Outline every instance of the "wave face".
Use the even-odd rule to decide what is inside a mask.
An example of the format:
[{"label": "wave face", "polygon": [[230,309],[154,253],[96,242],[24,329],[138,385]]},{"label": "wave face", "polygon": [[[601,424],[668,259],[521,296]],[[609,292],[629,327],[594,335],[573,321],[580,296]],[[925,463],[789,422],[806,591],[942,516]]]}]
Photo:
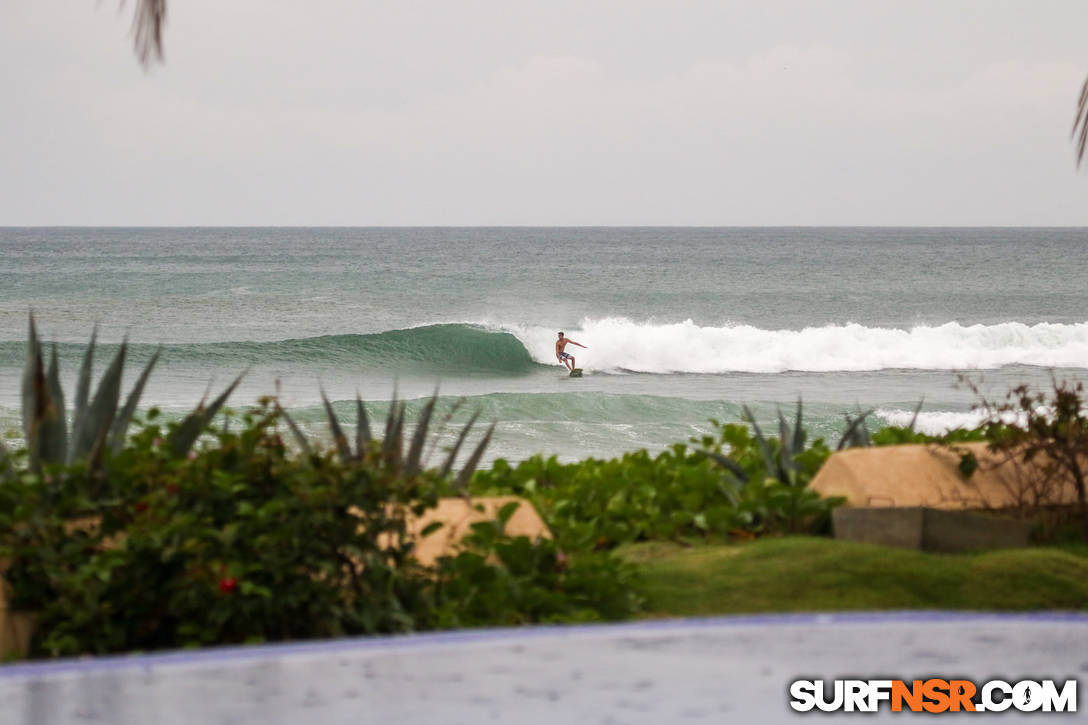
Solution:
[{"label": "wave face", "polygon": [[[495,374],[522,374],[537,366],[523,345],[513,334],[462,324],[441,324],[371,334],[333,335],[268,342],[221,342],[163,345],[163,359],[166,364],[195,364],[221,366],[230,371],[248,364],[265,364],[301,363],[323,367],[338,367],[345,370],[406,369],[437,374],[451,372]],[[24,343],[2,342],[0,346],[0,364],[15,366],[23,364],[26,347]],[[57,346],[62,358],[78,359],[86,346],[79,344],[63,343]],[[132,359],[139,361],[149,357],[155,346],[144,344],[130,345]],[[117,345],[100,345],[97,355],[98,360],[107,360]]]},{"label": "wave face", "polygon": [[[1088,368],[1088,323],[1028,325],[1016,322],[965,326],[952,322],[937,326],[918,326],[908,329],[873,328],[855,324],[810,327],[799,330],[767,330],[745,325],[714,327],[697,326],[690,320],[674,324],[637,323],[621,317],[584,321],[578,329],[568,331],[569,336],[590,346],[590,350],[573,349],[585,369],[617,372],[718,374],[732,372],[752,373],[862,371],[889,369],[944,370],[991,369],[1011,365],[1075,368]],[[534,361],[553,363],[555,331],[536,328],[509,328],[526,346]]]}]

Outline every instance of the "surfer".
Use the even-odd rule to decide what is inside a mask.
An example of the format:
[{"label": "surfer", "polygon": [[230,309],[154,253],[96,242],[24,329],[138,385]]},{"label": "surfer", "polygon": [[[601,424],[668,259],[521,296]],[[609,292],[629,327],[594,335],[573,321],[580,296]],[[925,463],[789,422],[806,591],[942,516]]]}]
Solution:
[{"label": "surfer", "polygon": [[575,357],[563,350],[568,343],[584,348],[588,347],[569,338],[565,337],[563,332],[558,332],[558,339],[555,345],[557,359],[571,371],[575,370]]}]

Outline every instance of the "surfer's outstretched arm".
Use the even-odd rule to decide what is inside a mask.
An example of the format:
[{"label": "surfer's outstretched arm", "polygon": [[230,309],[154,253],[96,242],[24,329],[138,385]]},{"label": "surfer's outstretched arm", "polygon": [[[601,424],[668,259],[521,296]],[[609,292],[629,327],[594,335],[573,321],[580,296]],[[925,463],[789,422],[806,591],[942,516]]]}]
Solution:
[{"label": "surfer's outstretched arm", "polygon": [[569,338],[566,338],[566,340],[569,344],[573,344],[580,347],[588,349],[587,346],[581,344]]}]

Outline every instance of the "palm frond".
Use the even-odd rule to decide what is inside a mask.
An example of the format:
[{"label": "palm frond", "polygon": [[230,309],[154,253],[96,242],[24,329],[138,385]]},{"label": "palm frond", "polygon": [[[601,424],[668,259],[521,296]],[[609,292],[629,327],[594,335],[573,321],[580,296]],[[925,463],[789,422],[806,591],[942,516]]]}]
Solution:
[{"label": "palm frond", "polygon": [[136,6],[132,26],[132,31],[134,38],[134,51],[143,66],[148,67],[155,61],[162,62],[163,58],[163,41],[162,36],[166,18],[166,0],[135,0]]},{"label": "palm frond", "polygon": [[1077,168],[1079,169],[1084,159],[1085,154],[1088,149],[1088,78],[1082,86],[1077,105],[1077,109],[1071,134],[1075,147]]}]

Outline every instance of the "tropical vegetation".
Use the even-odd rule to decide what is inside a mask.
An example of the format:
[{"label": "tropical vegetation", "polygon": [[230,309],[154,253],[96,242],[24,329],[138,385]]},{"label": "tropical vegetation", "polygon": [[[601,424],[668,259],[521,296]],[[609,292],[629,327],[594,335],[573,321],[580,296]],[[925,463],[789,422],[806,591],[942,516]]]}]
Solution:
[{"label": "tropical vegetation", "polygon": [[[120,381],[126,352],[123,344],[90,395],[95,346],[92,336],[77,383],[70,433],[55,351],[48,365],[32,319],[22,397],[25,445],[16,451],[0,450],[0,553],[13,609],[35,614],[32,655],[53,656],[417,630],[439,627],[623,618],[639,608],[632,566],[603,554],[565,555],[552,540],[509,536],[504,529],[514,507],[503,507],[496,520],[477,524],[462,548],[428,567],[416,560],[406,522],[436,504],[440,493],[463,490],[491,437],[488,429],[455,476],[453,463],[474,422],[465,425],[441,466],[427,469],[421,463],[436,398],[424,406],[410,441],[405,438],[405,404],[393,402],[381,439],[372,438],[364,404],[358,400],[354,442],[350,442],[326,399],[333,445],[308,441],[274,399],[267,398],[240,415],[222,409],[237,380],[213,402],[176,421],[164,422],[154,407],[141,418],[135,411],[155,358],[146,366],[124,404],[120,404]],[[295,434],[295,447],[287,446],[280,431]]]},{"label": "tropical vegetation", "polygon": [[527,498],[534,503],[563,546],[572,551],[601,550],[636,541],[667,540],[688,543],[710,540],[745,539],[767,534],[827,532],[831,509],[842,501],[821,498],[807,486],[831,451],[821,438],[807,443],[800,402],[792,426],[780,415],[780,436],[766,437],[746,407],[744,424],[725,424],[711,420],[718,434],[674,445],[655,456],[642,449],[611,460],[590,459],[565,465],[556,458],[537,455],[515,465],[501,459],[472,478],[471,491],[475,494],[513,493]]}]

